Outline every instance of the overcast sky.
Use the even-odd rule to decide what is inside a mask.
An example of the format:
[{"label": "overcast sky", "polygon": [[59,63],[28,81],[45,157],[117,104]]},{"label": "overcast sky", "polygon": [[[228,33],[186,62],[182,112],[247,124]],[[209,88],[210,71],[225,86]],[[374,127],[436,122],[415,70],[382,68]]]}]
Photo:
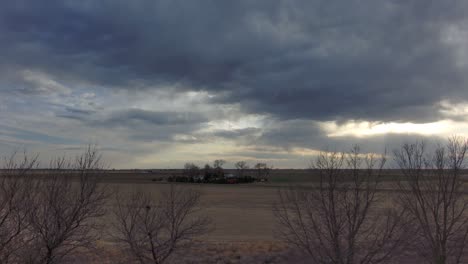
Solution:
[{"label": "overcast sky", "polygon": [[2,1],[0,8],[0,153],[7,153],[18,147],[45,157],[72,153],[88,143],[99,144],[111,168],[158,168],[181,167],[187,160],[201,165],[218,158],[226,159],[231,165],[237,160],[262,161],[284,168],[302,168],[308,166],[310,158],[320,150],[348,148],[357,143],[368,152],[379,152],[407,141],[430,138],[436,140],[455,134],[468,136],[468,1],[355,0],[337,1],[324,0],[284,1],[155,0]]}]

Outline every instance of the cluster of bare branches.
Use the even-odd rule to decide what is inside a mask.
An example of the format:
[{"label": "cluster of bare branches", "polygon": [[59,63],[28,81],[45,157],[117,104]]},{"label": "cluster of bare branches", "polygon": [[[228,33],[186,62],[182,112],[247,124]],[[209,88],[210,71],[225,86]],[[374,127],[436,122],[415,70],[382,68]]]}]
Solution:
[{"label": "cluster of bare branches", "polygon": [[[101,156],[95,146],[88,146],[83,154],[71,160],[61,157],[52,160],[47,169],[38,169],[38,156],[28,157],[26,152],[22,156],[15,153],[3,160],[3,167],[0,171],[0,263],[56,264],[66,262],[69,257],[94,248],[104,231],[103,221],[99,219],[106,214],[105,206],[110,196],[109,190],[101,180],[105,169],[101,160]],[[206,233],[209,229],[210,220],[198,214],[200,207],[200,193],[190,190],[183,190],[171,185],[169,189],[156,200],[151,199],[149,194],[136,193],[128,199],[123,199],[120,195],[117,200],[118,208],[114,213],[115,219],[115,237],[119,237],[119,241],[130,248],[130,255],[142,263],[161,263],[178,250],[190,246],[195,238]]]},{"label": "cluster of bare branches", "polygon": [[[410,251],[416,253],[428,263],[443,264],[464,262],[468,232],[468,199],[464,191],[463,173],[468,145],[468,141],[458,137],[451,137],[445,145],[439,145],[432,151],[428,151],[424,143],[406,144],[394,152],[395,161],[402,172],[402,178],[397,181],[396,195],[380,192],[383,169],[386,162],[386,155],[362,154],[358,146],[347,152],[325,152],[320,154],[312,164],[312,171],[319,176],[319,181],[313,186],[302,186],[279,190],[279,201],[275,204],[274,213],[281,228],[275,229],[285,241],[309,254],[314,263],[389,263],[396,256]],[[89,146],[84,153],[71,161],[63,157],[53,160],[47,170],[42,170],[42,174],[34,172],[38,165],[38,157],[14,154],[3,160],[3,167],[0,171],[0,263],[21,263],[42,264],[63,263],[66,258],[80,249],[91,249],[100,237],[103,229],[99,220],[106,213],[105,205],[110,195],[106,187],[99,183],[104,170],[100,155],[95,147]],[[200,192],[170,184],[167,191],[157,195],[137,191],[126,198],[117,193],[112,234],[133,260],[142,263],[165,263],[175,253],[194,245],[195,239],[209,232],[211,221],[201,213]],[[237,168],[243,171],[246,167],[246,163],[239,163]],[[218,162],[219,169],[223,162]]]},{"label": "cluster of bare branches", "polygon": [[25,154],[21,157],[15,151],[11,156],[3,159],[3,166],[0,177],[0,263],[20,263],[20,257],[18,252],[24,248],[28,241],[25,235],[29,224],[27,217],[28,209],[30,208],[29,199],[28,199],[31,186],[31,182],[28,173],[38,165],[37,156],[30,158]]},{"label": "cluster of bare branches", "polygon": [[185,249],[189,247],[194,243],[194,239],[208,232],[210,225],[210,219],[198,214],[200,207],[200,193],[196,191],[184,189],[171,184],[168,191],[157,197],[152,197],[150,193],[134,192],[128,200],[118,196],[116,209],[114,212],[115,219],[113,235],[117,242],[125,246],[135,260],[142,264],[147,263],[162,264],[175,252],[181,249]]},{"label": "cluster of bare branches", "polygon": [[406,208],[410,214],[416,236],[411,250],[415,251],[429,263],[439,264],[452,263],[463,263],[462,257],[466,255],[466,244],[468,233],[468,218],[467,214],[468,198],[464,192],[464,180],[462,176],[462,171],[465,167],[465,156],[468,149],[468,142],[464,139],[457,137],[451,137],[445,146],[439,144],[434,151],[427,151],[425,143],[406,144],[402,146],[400,150],[395,151],[395,158],[405,177],[399,182],[400,195],[398,196],[401,204]]},{"label": "cluster of bare branches", "polygon": [[279,200],[274,208],[274,212],[280,226],[277,230],[280,236],[288,243],[302,250],[309,255],[314,263],[383,263],[389,261],[402,246],[406,236],[405,209],[383,204],[378,195],[378,188],[383,167],[386,161],[384,156],[378,157],[374,155],[360,153],[359,147],[355,147],[349,152],[331,152],[321,153],[312,165],[313,170],[320,175],[318,185],[311,188],[303,187],[297,187],[279,191]]},{"label": "cluster of bare branches", "polygon": [[104,186],[99,184],[103,168],[101,157],[95,147],[89,146],[84,153],[73,160],[69,161],[62,157],[56,159],[51,162],[49,172],[42,177],[36,178],[32,187],[34,191],[30,193],[29,208],[27,213],[28,229],[31,239],[28,249],[24,254],[27,263],[59,263],[63,258],[79,249],[93,247],[95,242],[99,237],[101,229],[97,219],[105,214],[104,207],[108,192]]},{"label": "cluster of bare branches", "polygon": [[385,192],[378,192],[379,180],[385,161],[384,155],[378,159],[371,155],[360,154],[358,147],[347,153],[322,153],[312,165],[320,179],[319,185],[312,188],[298,187],[279,191],[279,201],[275,207],[275,214],[280,225],[279,234],[290,244],[308,253],[315,263],[379,263],[388,262],[396,253],[405,257],[416,254],[428,264],[465,263],[468,232],[468,198],[464,190],[465,182],[463,175],[468,147],[468,141],[459,137],[451,137],[445,145],[438,144],[433,150],[429,151],[423,142],[402,145],[399,149],[394,151],[394,159],[402,173],[402,177],[396,180],[396,189],[385,205],[380,198],[385,196]]},{"label": "cluster of bare branches", "polygon": [[269,165],[266,163],[257,163],[256,165],[255,163],[254,169],[256,170],[257,174],[257,178],[260,179],[268,180],[272,169],[273,169],[273,166]]},{"label": "cluster of bare branches", "polygon": [[243,177],[245,173],[245,171],[249,169],[250,167],[246,161],[239,161],[235,163],[235,167],[237,171],[237,173],[239,177]]},{"label": "cluster of bare branches", "polygon": [[196,177],[200,175],[200,168],[196,165],[193,163],[185,163],[184,168],[184,175],[187,177],[192,178]]},{"label": "cluster of bare branches", "polygon": [[38,155],[30,159],[25,152],[21,158],[16,152],[4,160],[3,168],[0,177],[0,263],[34,263],[43,264],[60,263],[65,257],[80,248],[92,246],[96,240],[97,230],[96,219],[104,214],[104,204],[107,194],[105,188],[98,184],[102,167],[99,155],[95,147],[89,145],[85,152],[71,162],[62,157],[54,160],[48,169],[36,170],[38,166]]}]

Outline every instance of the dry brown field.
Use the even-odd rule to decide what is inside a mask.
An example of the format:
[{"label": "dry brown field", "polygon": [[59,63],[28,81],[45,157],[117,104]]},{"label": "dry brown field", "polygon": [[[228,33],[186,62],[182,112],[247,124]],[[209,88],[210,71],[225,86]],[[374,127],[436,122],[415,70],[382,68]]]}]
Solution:
[{"label": "dry brown field", "polygon": [[[201,237],[194,247],[182,254],[177,254],[170,263],[305,263],[302,256],[282,243],[274,234],[275,222],[272,211],[272,207],[275,200],[278,186],[259,183],[255,184],[176,184],[181,188],[199,190],[202,194],[201,205],[203,213],[213,220],[213,230],[205,236]],[[96,252],[79,254],[69,261],[73,263],[129,263],[124,254],[113,242],[109,234],[105,232]],[[168,188],[170,184],[150,181],[133,183],[126,181],[117,182],[115,181],[103,182],[109,190],[117,191],[124,196],[129,194],[133,191],[138,190],[153,193],[156,199],[158,194]],[[109,229],[112,215],[108,214],[104,219],[104,223]],[[115,203],[111,198],[107,208],[109,212],[113,209]]]},{"label": "dry brown field", "polygon": [[[204,208],[202,212],[213,220],[213,231],[201,238],[191,250],[175,255],[170,263],[296,263],[307,263],[306,257],[292,249],[288,248],[275,234],[276,225],[272,211],[272,207],[277,197],[278,188],[283,188],[289,185],[300,185],[310,189],[316,182],[308,170],[276,170],[276,174],[273,173],[270,182],[266,183],[240,184],[198,184],[182,183],[176,184],[181,188],[193,189],[202,192],[201,206]],[[117,191],[122,195],[127,195],[133,191],[138,190],[152,193],[156,196],[170,186],[165,182],[153,181],[154,178],[179,174],[182,170],[159,170],[161,171],[143,172],[120,171],[107,174],[104,178],[103,184],[112,191]],[[120,248],[115,245],[109,235],[109,228],[107,228],[97,246],[97,250],[76,255],[71,259],[69,263],[130,263]],[[387,180],[382,183],[380,196],[383,202],[388,202],[393,194],[392,188],[393,184],[391,180]],[[111,198],[107,207],[109,213],[113,209],[115,203]],[[112,221],[110,213],[103,219],[105,226]],[[386,175],[387,179],[397,176],[394,171],[388,171]],[[419,263],[408,258],[404,261],[400,260],[396,263]]]}]

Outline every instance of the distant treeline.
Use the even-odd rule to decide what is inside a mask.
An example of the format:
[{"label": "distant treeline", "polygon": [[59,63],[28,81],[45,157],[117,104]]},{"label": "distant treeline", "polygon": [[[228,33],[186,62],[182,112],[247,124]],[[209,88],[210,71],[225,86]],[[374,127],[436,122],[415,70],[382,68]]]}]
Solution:
[{"label": "distant treeline", "polygon": [[171,176],[166,180],[169,182],[177,182],[198,183],[204,183],[225,184],[247,183],[250,183],[258,181],[260,181],[256,178],[251,176],[235,177],[228,178],[224,177],[201,178],[200,178],[181,176]]}]

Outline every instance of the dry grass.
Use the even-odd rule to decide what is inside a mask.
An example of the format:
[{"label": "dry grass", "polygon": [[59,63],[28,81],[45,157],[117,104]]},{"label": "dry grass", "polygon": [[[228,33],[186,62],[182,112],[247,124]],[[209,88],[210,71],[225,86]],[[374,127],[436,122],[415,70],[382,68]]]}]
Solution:
[{"label": "dry grass", "polygon": [[[211,264],[260,263],[264,264],[297,263],[297,264],[306,263],[304,257],[290,249],[284,243],[277,241],[261,241],[227,242],[207,242],[199,241],[197,245],[184,252],[180,252],[172,257],[168,263],[189,264],[202,263]],[[136,263],[127,258],[125,252],[123,252],[110,243],[100,242],[94,252],[81,252],[68,259],[66,263],[94,263],[113,264]]]},{"label": "dry grass", "polygon": [[[181,252],[172,259],[171,263],[253,263],[307,263],[305,258],[293,250],[287,248],[274,234],[276,226],[272,211],[272,206],[277,197],[277,188],[284,184],[266,184],[227,185],[207,184],[180,184],[182,188],[192,188],[202,192],[201,204],[205,207],[204,213],[211,217],[215,226],[215,230],[202,238],[198,244],[186,252]],[[111,241],[108,234],[104,233],[101,240],[96,246],[96,250],[89,252],[81,252],[69,258],[67,263],[131,263],[126,257],[124,252]],[[104,181],[112,189],[117,189],[123,194],[131,192],[136,189],[153,192],[155,196],[163,190],[170,187],[166,184],[154,182],[142,177],[132,181],[130,176],[124,180],[117,179]],[[381,193],[381,202],[385,203],[390,201],[389,197],[394,194],[391,190],[393,186],[392,182],[385,182],[382,187],[388,191]],[[405,256],[396,263],[420,263],[411,257]],[[108,204],[108,209],[112,209],[115,204],[111,199]],[[314,184],[303,182],[306,187]],[[105,222],[111,220],[107,218]]]},{"label": "dry grass", "polygon": [[[180,184],[181,188],[194,189],[202,193],[201,202],[203,209],[203,213],[210,217],[213,221],[215,230],[202,238],[206,241],[214,242],[223,241],[275,241],[272,231],[274,229],[275,221],[272,211],[272,205],[276,198],[276,188],[257,187],[248,185],[225,185],[203,184]],[[156,197],[158,193],[168,188],[170,185],[153,183],[144,184],[110,183],[109,188],[114,189],[118,189],[121,194],[129,194],[134,190],[138,189],[153,193]],[[108,205],[110,210],[116,204],[111,200]],[[106,223],[112,219],[105,219]]]},{"label": "dry grass", "polygon": [[[214,231],[205,236],[192,248],[185,252],[180,252],[171,259],[170,263],[280,263],[301,263],[301,257],[276,238],[273,233],[275,222],[272,212],[272,205],[276,198],[276,188],[261,187],[248,185],[242,185],[180,184],[181,188],[192,188],[203,193],[201,202],[204,208],[204,213],[212,218],[215,227]],[[125,252],[112,242],[109,234],[104,234],[103,238],[92,252],[81,252],[68,260],[69,263],[132,263],[129,259],[125,258]],[[123,194],[130,193],[136,189],[152,192],[156,196],[170,185],[153,183],[145,184],[109,183],[108,187],[119,190]],[[111,209],[115,204],[111,200],[107,209]]]}]

